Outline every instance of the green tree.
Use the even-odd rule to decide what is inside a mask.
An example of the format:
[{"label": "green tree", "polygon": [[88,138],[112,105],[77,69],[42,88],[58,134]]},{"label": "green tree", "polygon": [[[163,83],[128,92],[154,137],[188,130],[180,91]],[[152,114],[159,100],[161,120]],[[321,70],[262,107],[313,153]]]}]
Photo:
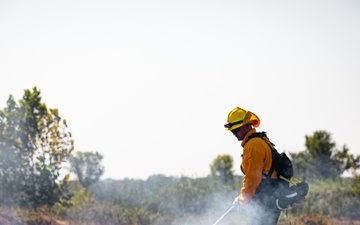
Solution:
[{"label": "green tree", "polygon": [[60,176],[61,164],[65,162],[73,149],[73,140],[70,132],[67,132],[67,125],[66,120],[62,120],[57,109],[48,109],[45,104],[41,102],[40,91],[34,86],[33,91],[25,90],[23,98],[17,104],[11,95],[7,102],[7,107],[0,111],[0,186],[1,203],[8,205],[16,205],[14,204],[27,205],[36,208],[42,205],[52,206],[56,203],[69,198],[71,194],[68,191],[68,182],[69,176],[65,176],[63,180],[60,180]]},{"label": "green tree", "polygon": [[75,156],[70,156],[69,160],[71,167],[70,166],[70,171],[75,173],[81,185],[87,190],[88,190],[89,186],[99,181],[100,177],[102,176],[104,172],[104,168],[101,164],[103,157],[100,153],[96,152],[95,153],[91,152],[77,152]]},{"label": "green tree", "polygon": [[211,174],[211,176],[217,179],[218,179],[225,184],[229,184],[233,183],[234,172],[233,171],[233,160],[232,156],[225,154],[224,155],[220,155],[216,157],[210,166]]},{"label": "green tree", "polygon": [[321,129],[320,131],[316,131],[310,136],[306,135],[305,138],[306,139],[305,144],[306,150],[298,153],[292,153],[291,156],[292,157],[296,175],[298,174],[303,179],[327,179],[331,178],[334,179],[340,176],[344,172],[350,169],[356,170],[359,166],[359,156],[355,156],[349,153],[349,149],[344,145],[341,150],[336,149],[336,144],[333,140],[330,133]]},{"label": "green tree", "polygon": [[336,152],[333,158],[334,158],[334,164],[336,165],[337,171],[338,173],[342,173],[349,170],[351,171],[353,175],[356,175],[357,169],[359,169],[360,167],[360,156],[356,156],[352,154],[349,153],[349,148],[345,145],[343,145],[341,150]]}]

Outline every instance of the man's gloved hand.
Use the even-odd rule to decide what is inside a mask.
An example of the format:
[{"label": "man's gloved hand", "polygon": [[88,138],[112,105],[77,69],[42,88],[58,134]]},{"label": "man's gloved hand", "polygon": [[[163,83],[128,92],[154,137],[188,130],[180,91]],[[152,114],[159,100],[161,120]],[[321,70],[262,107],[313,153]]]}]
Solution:
[{"label": "man's gloved hand", "polygon": [[235,205],[239,205],[240,204],[239,197],[238,195],[234,200],[232,204]]}]

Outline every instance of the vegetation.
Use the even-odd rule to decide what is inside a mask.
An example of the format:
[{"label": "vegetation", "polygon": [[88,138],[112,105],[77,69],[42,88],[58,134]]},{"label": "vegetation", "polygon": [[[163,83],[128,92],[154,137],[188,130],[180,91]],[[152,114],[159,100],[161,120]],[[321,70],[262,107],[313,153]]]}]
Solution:
[{"label": "vegetation", "polygon": [[337,150],[335,141],[333,141],[329,132],[325,131],[315,131],[313,135],[309,136],[305,136],[306,142],[305,141],[306,150],[298,153],[292,153],[291,156],[293,160],[293,164],[298,174],[299,178],[310,181],[323,180],[330,179],[335,180],[346,171],[351,170],[354,175],[356,171],[360,166],[360,156],[355,156],[348,153],[349,149],[344,145],[341,150]]},{"label": "vegetation", "polygon": [[69,160],[71,167],[70,171],[76,174],[77,178],[81,185],[83,187],[87,190],[93,184],[97,182],[98,182],[104,171],[104,167],[101,165],[101,161],[103,157],[100,153],[96,152],[95,153],[89,152],[78,152],[77,151],[76,156],[70,156]]},{"label": "vegetation", "polygon": [[61,203],[66,204],[70,197],[69,189],[69,177],[67,176],[60,180],[61,163],[65,162],[73,149],[73,141],[70,133],[66,131],[67,126],[66,120],[62,120],[58,113],[58,109],[48,109],[45,104],[41,102],[40,92],[35,87],[32,91],[26,90],[22,99],[17,104],[11,95],[7,102],[7,107],[0,111],[0,181],[1,185],[0,190],[0,203],[5,206],[27,206],[35,209],[43,205],[52,206],[56,203]]},{"label": "vegetation", "polygon": [[233,181],[233,160],[231,156],[226,154],[224,155],[219,155],[213,162],[210,166],[211,176],[215,179],[219,179],[221,182],[226,184],[234,182]]},{"label": "vegetation", "polygon": [[[212,224],[226,211],[241,187],[242,177],[233,175],[233,158],[229,155],[218,155],[210,165],[210,174],[206,177],[197,178],[185,177],[167,177],[160,174],[152,176],[145,180],[130,179],[116,180],[99,180],[105,169],[101,164],[103,156],[96,152],[73,152],[73,139],[67,129],[66,120],[61,119],[57,109],[49,109],[41,101],[40,92],[36,87],[31,91],[26,89],[22,99],[17,102],[10,96],[7,102],[7,107],[0,111],[0,224],[109,224],[132,225],[177,225],[184,224],[193,225]],[[296,177],[309,183],[310,189],[305,201],[289,208],[287,212],[282,214],[278,224],[360,224],[360,177],[356,172],[360,166],[360,157],[349,154],[349,149],[345,146],[338,150],[329,132],[321,130],[305,137],[305,151],[290,154],[293,161]],[[248,219],[246,211],[235,211],[226,218],[227,224],[246,224]],[[70,171],[76,174],[77,180],[69,181],[69,175],[60,176],[60,170],[64,162],[69,162],[71,166]],[[351,171],[353,176],[348,178],[340,177],[346,171]]]}]

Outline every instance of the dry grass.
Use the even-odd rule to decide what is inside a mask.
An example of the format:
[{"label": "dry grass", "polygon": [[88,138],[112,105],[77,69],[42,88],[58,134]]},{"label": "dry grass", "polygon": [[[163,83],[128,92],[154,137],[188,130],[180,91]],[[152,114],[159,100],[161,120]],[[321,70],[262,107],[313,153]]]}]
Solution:
[{"label": "dry grass", "polygon": [[[12,210],[0,208],[0,225],[90,225],[89,223],[84,224],[78,221],[57,220],[56,218],[52,218],[42,213],[27,212],[22,210]],[[324,215],[308,216],[297,217],[281,215],[279,220],[278,225],[360,225],[360,220],[339,219],[335,218],[330,218]],[[218,219],[219,215],[213,215],[200,218],[192,218],[195,220],[184,220],[172,223],[178,225],[190,224],[203,225],[211,224]],[[226,217],[221,223],[223,225],[236,225],[240,224],[244,225],[248,224],[247,219],[243,218],[239,219],[238,214],[233,214]],[[93,223],[92,225],[98,225],[97,223]]]},{"label": "dry grass", "polygon": [[278,225],[360,225],[360,220],[339,219],[335,218],[329,218],[325,216],[317,215],[319,216],[309,217],[299,217],[295,218],[289,217],[284,217],[279,220]]}]

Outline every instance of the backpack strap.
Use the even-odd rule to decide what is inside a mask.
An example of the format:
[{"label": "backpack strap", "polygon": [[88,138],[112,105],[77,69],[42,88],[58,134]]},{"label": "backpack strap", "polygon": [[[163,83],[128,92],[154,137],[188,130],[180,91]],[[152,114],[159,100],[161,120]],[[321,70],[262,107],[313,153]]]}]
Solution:
[{"label": "backpack strap", "polygon": [[269,171],[268,174],[265,174],[263,171],[262,174],[266,177],[267,181],[269,178],[271,181],[271,176],[273,173],[275,169],[274,170],[273,156],[274,152],[273,154],[274,144],[272,142],[268,141],[265,140],[264,137],[268,138],[267,137],[266,132],[256,132],[250,135],[245,143],[246,144],[250,139],[255,138],[261,138],[270,148],[272,156],[272,163]]}]

